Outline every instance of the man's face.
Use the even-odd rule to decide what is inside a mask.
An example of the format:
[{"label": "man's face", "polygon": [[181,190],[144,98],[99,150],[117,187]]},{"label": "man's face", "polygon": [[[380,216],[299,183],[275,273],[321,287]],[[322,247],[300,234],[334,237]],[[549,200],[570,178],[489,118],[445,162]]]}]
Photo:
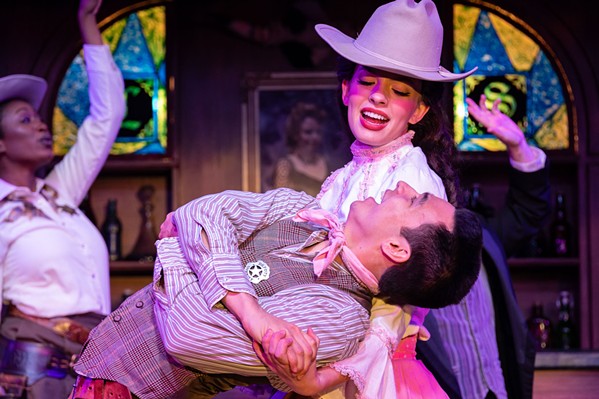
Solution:
[{"label": "man's face", "polygon": [[416,228],[424,224],[440,224],[445,226],[448,230],[453,231],[455,208],[448,202],[428,193],[419,194],[411,186],[401,181],[394,190],[388,190],[384,193],[380,205],[372,197],[362,201],[355,201],[351,206],[346,226],[349,227],[351,236],[358,240],[360,236],[372,238],[385,238],[390,234],[399,234],[401,227]]}]

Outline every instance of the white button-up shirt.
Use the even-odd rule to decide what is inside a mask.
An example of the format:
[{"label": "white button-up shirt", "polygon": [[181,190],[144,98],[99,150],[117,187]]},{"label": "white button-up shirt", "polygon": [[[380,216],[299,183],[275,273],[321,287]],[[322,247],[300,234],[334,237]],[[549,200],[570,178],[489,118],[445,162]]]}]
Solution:
[{"label": "white button-up shirt", "polygon": [[[89,79],[90,112],[78,132],[77,142],[44,180],[38,178],[36,192],[31,192],[27,187],[17,187],[0,178],[0,201],[15,192],[27,194],[25,202],[18,200],[0,202],[0,288],[3,300],[11,302],[27,314],[43,317],[64,316],[89,312],[108,314],[110,310],[109,262],[106,246],[99,231],[77,207],[82,200],[104,164],[120,127],[125,110],[123,81],[120,71],[113,60],[109,47],[104,45],[84,45],[85,59]],[[76,209],[74,213],[55,208],[40,192],[45,183],[59,193],[55,203]],[[36,209],[33,213],[24,211],[26,202]]]}]

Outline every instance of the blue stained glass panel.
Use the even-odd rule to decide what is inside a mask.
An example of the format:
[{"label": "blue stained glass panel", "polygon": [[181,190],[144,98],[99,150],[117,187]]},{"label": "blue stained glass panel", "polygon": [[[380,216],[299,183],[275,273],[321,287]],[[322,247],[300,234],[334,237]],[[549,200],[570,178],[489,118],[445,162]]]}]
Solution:
[{"label": "blue stained glass panel", "polygon": [[454,125],[456,146],[463,151],[496,151],[505,150],[505,146],[484,128],[468,116],[465,98],[470,97],[477,102],[481,94],[486,94],[489,107],[496,98],[501,99],[502,111],[512,117],[524,132],[527,139],[532,145],[547,149],[563,150],[570,148],[570,135],[564,90],[559,75],[538,42],[534,40],[533,31],[525,32],[519,29],[503,16],[472,5],[459,4],[454,6],[454,71],[461,72],[479,67],[475,74],[454,85]]},{"label": "blue stained glass panel", "polygon": [[[111,47],[115,61],[122,73],[125,83],[125,94],[127,105],[127,111],[116,141],[111,150],[111,155],[134,154],[138,155],[153,154],[166,154],[167,143],[165,37],[165,6],[159,6],[132,13],[125,17],[117,20],[102,32],[103,38]],[[83,63],[82,51],[75,58],[69,67],[60,87],[54,112],[53,125],[55,153],[64,155],[76,140],[77,129],[89,113],[88,80]]]}]

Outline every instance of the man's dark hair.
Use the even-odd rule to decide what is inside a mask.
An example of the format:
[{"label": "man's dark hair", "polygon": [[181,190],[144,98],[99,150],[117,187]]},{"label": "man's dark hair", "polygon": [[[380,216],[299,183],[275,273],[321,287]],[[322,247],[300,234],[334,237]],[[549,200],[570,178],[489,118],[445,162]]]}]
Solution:
[{"label": "man's dark hair", "polygon": [[450,231],[442,225],[426,224],[414,229],[402,228],[401,233],[411,245],[411,255],[408,261],[390,268],[384,273],[379,282],[380,297],[390,304],[401,305],[408,304],[425,308],[438,308],[459,303],[468,292],[478,277],[481,263],[482,239],[482,231],[478,216],[470,210],[460,208],[455,210],[454,229]]}]

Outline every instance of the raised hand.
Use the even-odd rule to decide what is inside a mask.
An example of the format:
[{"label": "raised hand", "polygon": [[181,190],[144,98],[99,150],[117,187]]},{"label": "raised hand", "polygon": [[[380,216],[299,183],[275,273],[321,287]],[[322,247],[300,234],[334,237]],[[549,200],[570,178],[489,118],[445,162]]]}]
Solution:
[{"label": "raised hand", "polygon": [[100,0],[82,0],[80,1],[79,10],[79,14],[82,15],[96,15],[101,5],[102,1]]},{"label": "raised hand", "polygon": [[469,114],[486,128],[488,132],[492,134],[505,144],[512,159],[521,162],[525,162],[529,161],[535,157],[522,131],[516,123],[508,116],[503,113],[499,110],[500,98],[494,101],[490,110],[486,105],[486,96],[481,95],[478,104],[470,98],[466,98]]},{"label": "raised hand", "polygon": [[102,38],[99,29],[97,25],[96,16],[102,2],[101,0],[80,0],[78,15],[79,26],[84,44],[88,44],[99,45],[103,44]]}]

